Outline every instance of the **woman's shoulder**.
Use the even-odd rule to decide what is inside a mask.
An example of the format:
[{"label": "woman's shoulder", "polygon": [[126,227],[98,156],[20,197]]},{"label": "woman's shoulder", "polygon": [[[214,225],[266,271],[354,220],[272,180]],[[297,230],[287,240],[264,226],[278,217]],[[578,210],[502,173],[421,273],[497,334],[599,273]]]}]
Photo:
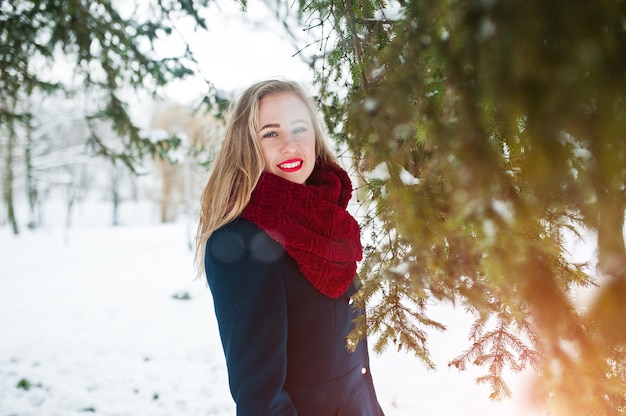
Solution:
[{"label": "woman's shoulder", "polygon": [[229,263],[240,261],[245,259],[255,261],[272,261],[276,260],[282,256],[284,252],[283,248],[255,224],[248,220],[241,218],[236,219],[224,225],[213,232],[207,242],[206,249],[206,254],[207,258],[222,262]]},{"label": "woman's shoulder", "polygon": [[221,238],[225,235],[238,235],[242,237],[250,236],[254,235],[260,231],[258,227],[252,222],[241,217],[237,217],[232,221],[222,226],[214,231],[213,232],[208,240],[213,240]]}]

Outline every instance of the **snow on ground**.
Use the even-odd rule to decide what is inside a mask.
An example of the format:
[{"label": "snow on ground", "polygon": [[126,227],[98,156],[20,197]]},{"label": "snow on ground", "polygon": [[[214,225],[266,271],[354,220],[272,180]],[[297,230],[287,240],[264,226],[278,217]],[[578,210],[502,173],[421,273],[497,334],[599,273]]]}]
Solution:
[{"label": "snow on ground", "polygon": [[[15,238],[8,228],[0,228],[0,416],[69,415],[212,415],[219,416],[234,415],[234,407],[227,386],[227,376],[209,291],[201,280],[194,280],[188,224],[154,225],[147,224],[107,227],[104,220],[92,225],[79,221],[69,230],[53,227],[32,231],[25,230]],[[475,385],[473,379],[481,373],[480,369],[465,373],[447,367],[446,363],[465,348],[469,317],[448,307],[436,307],[431,315],[452,326],[448,332],[431,334],[430,348],[439,367],[437,372],[428,371],[415,357],[391,349],[380,355],[372,354],[372,370],[379,398],[387,416],[444,415],[517,416],[532,414],[520,405],[524,400],[524,377],[509,377],[515,395],[514,399],[498,403],[489,402],[489,387]]]}]

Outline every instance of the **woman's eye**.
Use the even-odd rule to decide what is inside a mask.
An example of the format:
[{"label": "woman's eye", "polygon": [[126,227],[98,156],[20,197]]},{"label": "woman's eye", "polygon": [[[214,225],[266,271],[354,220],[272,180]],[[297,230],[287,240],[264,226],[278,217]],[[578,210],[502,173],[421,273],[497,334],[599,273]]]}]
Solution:
[{"label": "woman's eye", "polygon": [[262,138],[270,138],[277,137],[277,132],[272,131],[270,132],[264,133],[262,136]]},{"label": "woman's eye", "polygon": [[302,127],[296,127],[293,131],[293,133],[299,133],[307,131],[306,127],[300,126]]}]

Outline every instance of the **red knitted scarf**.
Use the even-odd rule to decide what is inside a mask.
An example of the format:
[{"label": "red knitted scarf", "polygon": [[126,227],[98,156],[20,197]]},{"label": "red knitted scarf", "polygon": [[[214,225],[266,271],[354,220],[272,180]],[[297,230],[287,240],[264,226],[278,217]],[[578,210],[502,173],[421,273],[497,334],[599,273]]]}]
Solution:
[{"label": "red knitted scarf", "polygon": [[337,298],[345,292],[356,274],[356,262],[362,259],[362,250],[359,225],[346,208],[352,192],[351,183],[347,173],[334,163],[319,161],[305,185],[294,183],[271,173],[263,172],[247,206],[241,216],[254,223],[280,244],[297,263],[301,272],[312,285],[323,294],[332,298]]}]

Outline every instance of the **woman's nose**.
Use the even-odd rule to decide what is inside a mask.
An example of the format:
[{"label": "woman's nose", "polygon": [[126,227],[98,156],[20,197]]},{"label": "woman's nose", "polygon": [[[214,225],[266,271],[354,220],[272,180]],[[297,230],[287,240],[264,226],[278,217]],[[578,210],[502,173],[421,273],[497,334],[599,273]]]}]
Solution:
[{"label": "woman's nose", "polygon": [[291,152],[295,150],[296,146],[295,142],[291,134],[287,134],[283,136],[281,149],[283,153],[286,153]]}]

